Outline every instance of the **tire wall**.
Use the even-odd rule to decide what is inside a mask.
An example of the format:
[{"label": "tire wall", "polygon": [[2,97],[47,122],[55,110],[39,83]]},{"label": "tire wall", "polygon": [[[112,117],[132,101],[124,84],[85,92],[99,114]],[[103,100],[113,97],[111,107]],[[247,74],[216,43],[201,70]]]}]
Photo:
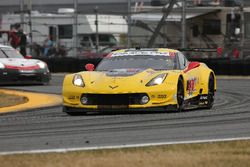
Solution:
[{"label": "tire wall", "polygon": [[250,60],[239,60],[221,59],[194,59],[190,61],[199,61],[204,63],[210,68],[214,71],[215,75],[239,75],[243,76],[250,75]]}]

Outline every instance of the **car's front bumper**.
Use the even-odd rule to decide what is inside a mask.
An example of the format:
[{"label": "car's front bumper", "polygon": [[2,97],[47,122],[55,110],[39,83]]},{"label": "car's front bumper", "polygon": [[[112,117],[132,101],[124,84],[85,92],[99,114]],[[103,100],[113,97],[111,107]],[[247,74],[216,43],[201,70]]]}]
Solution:
[{"label": "car's front bumper", "polygon": [[[162,107],[170,105],[174,105],[177,104],[176,95],[174,91],[162,91],[154,90],[156,91],[151,90],[150,92],[136,93],[131,93],[132,91],[125,93],[115,93],[111,94],[111,93],[100,94],[84,93],[77,92],[67,94],[63,94],[63,105],[66,106],[74,108],[78,108],[94,110],[113,109],[138,109],[143,108],[141,109],[149,108]],[[141,103],[141,98],[146,95],[147,96],[149,100],[145,103]],[[88,97],[88,102],[87,104],[83,104],[81,100],[82,98],[83,97]]]},{"label": "car's front bumper", "polygon": [[51,75],[49,71],[47,70],[34,70],[26,71],[10,69],[2,69],[4,70],[0,70],[0,83],[1,85],[10,84],[38,84],[47,83],[50,81],[51,77]]},{"label": "car's front bumper", "polygon": [[110,107],[110,108],[107,107],[106,109],[102,108],[103,109],[97,108],[81,108],[73,107],[63,106],[63,111],[67,113],[92,113],[96,112],[101,113],[121,113],[126,112],[124,113],[137,112],[161,112],[176,111],[177,107],[177,105],[173,105],[175,104],[171,105],[170,105],[158,107],[154,107],[138,108],[114,108]]}]

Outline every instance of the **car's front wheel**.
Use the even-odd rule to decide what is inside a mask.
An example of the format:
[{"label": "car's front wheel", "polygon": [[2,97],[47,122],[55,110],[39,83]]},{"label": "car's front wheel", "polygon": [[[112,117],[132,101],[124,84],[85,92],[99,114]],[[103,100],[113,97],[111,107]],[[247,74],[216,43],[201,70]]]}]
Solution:
[{"label": "car's front wheel", "polygon": [[184,106],[184,87],[182,79],[179,79],[177,87],[177,111],[179,111],[179,112],[183,110]]}]

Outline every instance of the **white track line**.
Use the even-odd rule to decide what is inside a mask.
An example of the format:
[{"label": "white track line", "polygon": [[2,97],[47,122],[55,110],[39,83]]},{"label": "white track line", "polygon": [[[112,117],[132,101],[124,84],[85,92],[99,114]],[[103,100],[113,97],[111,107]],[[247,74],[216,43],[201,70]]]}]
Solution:
[{"label": "white track line", "polygon": [[71,148],[53,149],[36,150],[20,151],[1,152],[0,151],[0,155],[6,155],[21,154],[25,154],[44,153],[62,153],[76,151],[85,151],[92,150],[111,149],[132,148],[144,147],[157,146],[169,145],[180,144],[190,144],[209,143],[219,142],[234,141],[239,141],[250,140],[250,137],[242,137],[240,138],[236,138],[218,139],[200,140],[187,141],[171,142],[164,142],[154,143],[136,144],[128,144],[112,146],[106,146],[88,147]]}]

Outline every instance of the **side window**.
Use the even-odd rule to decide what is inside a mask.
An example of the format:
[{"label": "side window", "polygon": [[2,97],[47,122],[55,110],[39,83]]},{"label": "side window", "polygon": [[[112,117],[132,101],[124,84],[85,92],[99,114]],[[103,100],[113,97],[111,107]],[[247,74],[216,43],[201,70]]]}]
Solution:
[{"label": "side window", "polygon": [[180,52],[179,51],[178,55],[180,67],[180,69],[185,69],[187,66],[188,62],[185,56]]},{"label": "side window", "polygon": [[184,60],[184,64],[185,68],[188,66],[189,62],[187,58],[185,58],[187,57],[183,55]]},{"label": "side window", "polygon": [[0,58],[7,58],[5,54],[4,54],[2,50],[0,50]]}]

